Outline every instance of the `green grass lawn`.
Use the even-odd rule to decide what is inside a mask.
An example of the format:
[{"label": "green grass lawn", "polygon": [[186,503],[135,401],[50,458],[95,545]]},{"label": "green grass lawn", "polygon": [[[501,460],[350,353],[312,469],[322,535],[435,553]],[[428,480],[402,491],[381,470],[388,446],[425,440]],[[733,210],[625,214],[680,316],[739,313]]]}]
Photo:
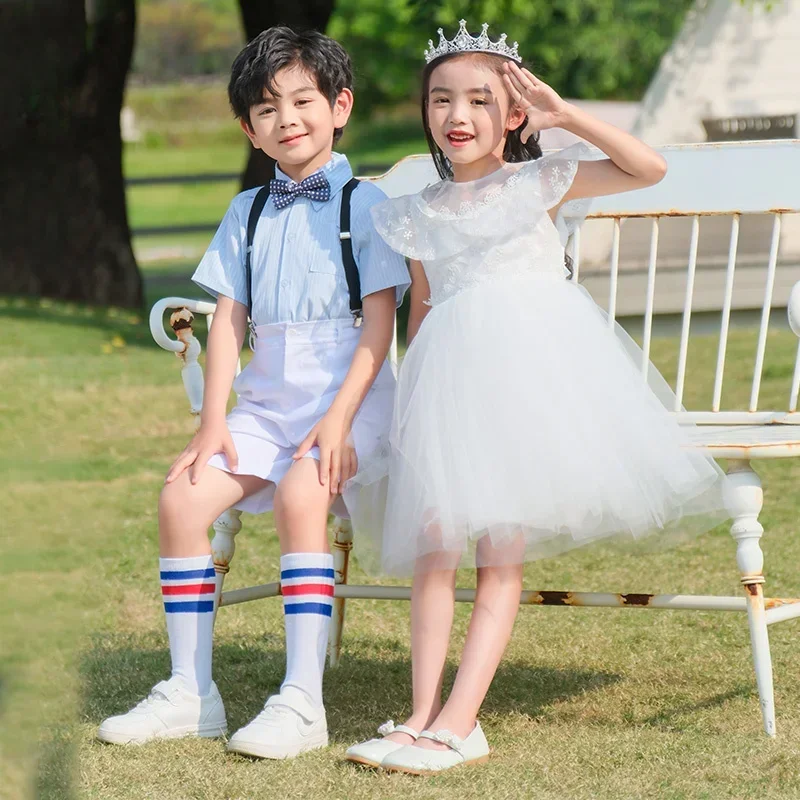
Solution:
[{"label": "green grass lawn", "polygon": [[[795,798],[800,796],[800,695],[794,622],[771,628],[779,735],[773,742],[763,737],[744,614],[523,607],[512,641],[480,716],[495,753],[488,765],[425,779],[378,774],[343,763],[343,751],[389,717],[401,721],[411,705],[408,606],[403,602],[350,601],[341,664],[324,678],[332,746],[288,762],[257,762],[227,755],[220,741],[178,741],[128,749],[100,745],[93,736],[103,717],[126,710],[168,673],[168,656],[157,575],[156,501],[165,469],[192,432],[176,358],[153,345],[142,317],[129,312],[0,299],[4,335],[0,341],[0,471],[4,484],[2,515],[6,552],[0,629],[0,797],[153,800],[257,798],[539,798],[620,800],[646,798]],[[724,528],[677,549],[642,556],[597,547],[526,567],[528,588],[737,594],[740,590],[732,540]],[[215,676],[224,697],[232,730],[248,721],[281,680],[283,667],[281,603],[269,599],[220,610],[216,631]],[[767,590],[773,596],[797,595],[800,540],[797,536],[799,461],[762,464]],[[228,588],[275,579],[279,555],[271,516],[245,517]],[[763,404],[785,407],[796,340],[787,332],[771,332]],[[724,405],[733,406],[747,397],[756,332],[743,329],[732,334]],[[716,339],[698,335],[691,344],[688,407],[702,407],[708,400]],[[459,605],[449,664],[452,678],[471,607]],[[655,359],[667,375],[674,373],[674,340],[655,342]],[[161,281],[149,285],[150,300],[182,287]],[[475,576],[465,571],[460,584],[471,585]],[[368,580],[355,565],[353,581]]]}]

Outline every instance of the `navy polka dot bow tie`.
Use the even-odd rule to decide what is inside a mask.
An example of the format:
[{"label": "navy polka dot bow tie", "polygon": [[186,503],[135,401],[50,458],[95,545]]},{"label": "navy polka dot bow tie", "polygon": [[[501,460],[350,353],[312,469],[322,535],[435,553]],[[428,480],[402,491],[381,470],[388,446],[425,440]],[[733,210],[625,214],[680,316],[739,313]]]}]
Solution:
[{"label": "navy polka dot bow tie", "polygon": [[291,204],[299,196],[304,196],[313,200],[326,201],[330,199],[330,185],[323,172],[319,171],[298,183],[273,178],[270,182],[270,193],[273,197],[275,208],[281,209]]}]

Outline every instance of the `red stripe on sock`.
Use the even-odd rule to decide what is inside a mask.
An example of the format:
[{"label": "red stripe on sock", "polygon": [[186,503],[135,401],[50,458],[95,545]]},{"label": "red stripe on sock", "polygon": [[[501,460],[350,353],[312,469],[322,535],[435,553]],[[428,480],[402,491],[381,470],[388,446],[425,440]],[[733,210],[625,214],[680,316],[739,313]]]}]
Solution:
[{"label": "red stripe on sock", "polygon": [[174,585],[168,585],[162,586],[162,595],[178,595],[201,594],[210,594],[215,592],[215,583],[200,583],[198,584]]},{"label": "red stripe on sock", "polygon": [[290,586],[282,586],[281,591],[282,595],[287,596],[306,594],[326,595],[333,596],[334,592],[334,586],[329,584],[299,584]]}]

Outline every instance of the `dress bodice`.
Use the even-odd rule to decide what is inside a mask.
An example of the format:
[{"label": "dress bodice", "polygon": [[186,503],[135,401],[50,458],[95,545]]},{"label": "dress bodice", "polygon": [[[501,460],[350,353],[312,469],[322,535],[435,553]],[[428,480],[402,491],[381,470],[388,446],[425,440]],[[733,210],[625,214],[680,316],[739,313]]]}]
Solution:
[{"label": "dress bodice", "polygon": [[534,272],[561,277],[567,276],[564,250],[569,234],[579,224],[588,209],[588,203],[582,201],[562,205],[554,223],[547,212],[560,202],[572,183],[580,159],[590,153],[584,145],[576,145],[535,161],[504,164],[500,169],[478,180],[465,182],[441,181],[417,193],[385,201],[373,208],[373,217],[378,231],[394,250],[422,262],[431,289],[430,304],[437,305],[464,290],[488,281]]}]

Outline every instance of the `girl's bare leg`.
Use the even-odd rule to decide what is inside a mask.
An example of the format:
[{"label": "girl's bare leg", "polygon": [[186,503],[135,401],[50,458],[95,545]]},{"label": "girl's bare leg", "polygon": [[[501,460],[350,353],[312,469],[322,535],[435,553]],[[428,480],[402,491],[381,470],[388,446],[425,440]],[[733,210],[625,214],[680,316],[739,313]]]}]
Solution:
[{"label": "girl's bare leg", "polygon": [[[404,723],[418,732],[428,727],[440,712],[443,678],[454,612],[455,570],[460,554],[438,553],[421,558],[418,562],[412,586],[411,611],[411,638],[413,705],[412,715]],[[398,732],[385,737],[390,741],[411,745],[413,740],[409,735]]]},{"label": "girl's bare leg", "polygon": [[[446,729],[463,739],[473,730],[479,710],[510,638],[519,605],[522,584],[521,539],[501,550],[495,550],[487,538],[479,543],[479,562],[504,565],[478,568],[476,599],[455,683],[446,703],[435,719],[429,721],[428,728],[434,731]],[[416,743],[420,748],[447,749],[446,745],[422,738]]]}]

